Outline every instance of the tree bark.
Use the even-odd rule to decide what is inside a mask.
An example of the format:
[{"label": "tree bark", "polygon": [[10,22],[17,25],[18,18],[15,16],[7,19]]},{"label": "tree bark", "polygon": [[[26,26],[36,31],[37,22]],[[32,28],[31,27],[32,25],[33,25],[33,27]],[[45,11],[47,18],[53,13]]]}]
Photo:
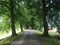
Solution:
[{"label": "tree bark", "polygon": [[43,17],[43,21],[44,31],[43,35],[45,36],[49,36],[48,31],[48,24],[46,20],[47,11],[46,4],[46,0],[42,0],[42,4],[43,8],[42,6]]},{"label": "tree bark", "polygon": [[13,36],[17,35],[16,32],[15,27],[14,23],[15,25],[14,18],[14,5],[13,0],[10,0],[10,8],[11,6],[10,10],[10,14],[11,24],[12,34]]},{"label": "tree bark", "polygon": [[60,33],[60,26],[57,27],[57,32]]},{"label": "tree bark", "polygon": [[31,28],[34,29],[34,18],[33,16],[30,22],[31,22]]},{"label": "tree bark", "polygon": [[23,32],[23,27],[21,21],[20,24],[21,32]]},{"label": "tree bark", "polygon": [[27,30],[29,27],[29,22],[25,22],[27,23],[25,25]]}]

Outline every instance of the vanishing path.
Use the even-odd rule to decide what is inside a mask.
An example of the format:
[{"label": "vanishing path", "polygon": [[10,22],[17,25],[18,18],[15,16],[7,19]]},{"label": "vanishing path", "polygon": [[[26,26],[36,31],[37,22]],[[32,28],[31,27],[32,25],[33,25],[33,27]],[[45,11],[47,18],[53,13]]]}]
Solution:
[{"label": "vanishing path", "polygon": [[38,39],[38,35],[37,37],[34,32],[31,30],[27,30],[27,32],[26,30],[24,34],[21,39],[20,36],[18,39],[11,43],[11,45],[42,45],[39,38]]}]

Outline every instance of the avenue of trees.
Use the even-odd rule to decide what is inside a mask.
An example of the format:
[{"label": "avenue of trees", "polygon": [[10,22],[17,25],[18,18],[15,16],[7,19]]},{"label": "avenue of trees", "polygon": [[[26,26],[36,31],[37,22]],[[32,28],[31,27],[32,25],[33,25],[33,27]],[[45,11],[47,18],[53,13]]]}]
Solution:
[{"label": "avenue of trees", "polygon": [[44,28],[44,32],[43,35],[45,36],[49,36],[48,31],[48,30],[54,28],[52,27],[56,28],[56,26],[58,31],[60,34],[60,0],[0,0],[0,31],[2,32],[6,32],[4,31],[9,32],[11,29],[12,31],[12,35],[17,35],[16,32],[16,27],[18,29],[19,26],[22,32],[24,30],[22,29],[27,29],[31,27],[31,28],[35,30],[39,30],[39,31],[43,29],[41,28]]}]

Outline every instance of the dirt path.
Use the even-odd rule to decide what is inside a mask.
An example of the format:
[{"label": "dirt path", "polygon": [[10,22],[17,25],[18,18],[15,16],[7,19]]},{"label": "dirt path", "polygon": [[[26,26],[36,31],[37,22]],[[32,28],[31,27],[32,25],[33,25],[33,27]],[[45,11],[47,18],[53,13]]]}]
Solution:
[{"label": "dirt path", "polygon": [[22,38],[19,37],[16,41],[12,42],[11,45],[42,45],[39,38],[37,37],[33,31],[28,30],[27,32],[26,30]]}]

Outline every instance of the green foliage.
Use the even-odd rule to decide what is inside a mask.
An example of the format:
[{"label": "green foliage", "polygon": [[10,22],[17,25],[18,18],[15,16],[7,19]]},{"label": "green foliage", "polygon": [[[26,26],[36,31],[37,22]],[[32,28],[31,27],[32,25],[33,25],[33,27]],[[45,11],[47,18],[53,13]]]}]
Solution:
[{"label": "green foliage", "polygon": [[10,28],[10,20],[8,16],[3,14],[2,15],[0,18],[1,18],[0,21],[1,21],[0,24],[0,30],[1,34],[3,32],[9,32]]},{"label": "green foliage", "polygon": [[[8,32],[10,30],[11,27],[10,27],[11,25],[10,22],[11,22],[11,18],[10,17],[11,15],[10,15],[10,9],[13,10],[13,12],[14,14],[12,14],[14,16],[14,21],[16,26],[18,28],[20,24],[23,26],[24,29],[26,27],[26,24],[30,26],[32,25],[32,27],[34,27],[34,29],[36,29],[36,30],[42,30],[43,27],[43,15],[42,15],[42,7],[44,6],[42,5],[42,0],[12,0],[13,1],[13,4],[10,4],[10,0],[0,0],[0,18],[2,18],[1,23],[0,23],[0,31],[4,32],[4,31],[7,31]],[[60,14],[59,14],[60,12],[59,11],[60,11],[60,6],[59,6],[60,5],[60,0],[52,0],[52,3],[51,0],[46,0],[45,2],[46,2],[46,5],[45,5],[47,10],[47,14],[46,14],[47,16],[46,16],[47,17],[46,20],[47,20],[49,26],[50,25],[50,27],[57,27],[58,28],[58,32],[60,31],[60,27],[59,26],[60,26],[60,23],[59,24],[60,20],[58,20],[60,18],[60,16],[59,16]],[[15,8],[11,9],[11,5]],[[55,19],[53,19],[54,17]],[[33,18],[35,18],[33,19]],[[33,24],[33,25],[32,24]]]}]

